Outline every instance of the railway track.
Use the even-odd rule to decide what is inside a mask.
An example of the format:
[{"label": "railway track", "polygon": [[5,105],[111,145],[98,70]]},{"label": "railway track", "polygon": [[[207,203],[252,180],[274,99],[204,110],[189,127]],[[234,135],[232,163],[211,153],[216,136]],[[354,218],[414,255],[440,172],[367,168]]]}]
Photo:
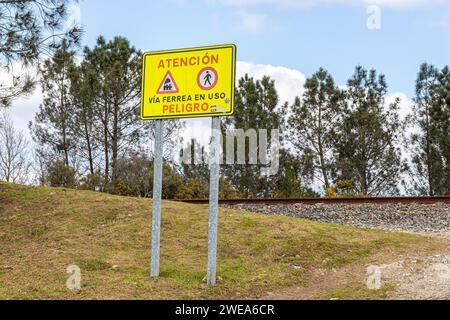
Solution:
[{"label": "railway track", "polygon": [[[218,204],[259,204],[263,205],[280,204],[334,204],[339,203],[343,204],[380,203],[417,203],[422,204],[445,203],[450,204],[450,196],[440,196],[438,197],[377,197],[355,198],[278,198],[246,199],[220,199]],[[174,200],[187,203],[198,204],[209,204],[209,199],[193,199],[191,200]]]}]

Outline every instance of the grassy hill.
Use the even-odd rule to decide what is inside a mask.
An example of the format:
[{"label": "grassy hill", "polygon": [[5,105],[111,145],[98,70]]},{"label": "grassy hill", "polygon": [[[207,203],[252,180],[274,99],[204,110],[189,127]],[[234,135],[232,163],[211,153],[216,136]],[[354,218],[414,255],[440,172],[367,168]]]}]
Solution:
[{"label": "grassy hill", "polygon": [[[358,275],[348,274],[348,278],[313,294],[319,298],[387,298],[395,288],[387,284],[379,292],[365,289],[363,279],[366,265],[386,262],[412,251],[431,254],[449,245],[448,241],[415,235],[353,228],[314,222],[288,217],[266,216],[220,208],[219,220],[218,273],[220,279],[217,286],[212,288],[202,283],[206,268],[208,207],[167,201],[163,203],[161,245],[161,277],[156,281],[149,278],[151,226],[151,200],[115,196],[85,191],[78,191],[60,188],[30,187],[0,183],[0,299],[92,299],[241,298],[266,297],[268,293],[294,286],[307,289],[315,283],[335,272],[351,267]],[[66,289],[66,267],[72,263],[81,267],[82,289],[76,293]]]}]

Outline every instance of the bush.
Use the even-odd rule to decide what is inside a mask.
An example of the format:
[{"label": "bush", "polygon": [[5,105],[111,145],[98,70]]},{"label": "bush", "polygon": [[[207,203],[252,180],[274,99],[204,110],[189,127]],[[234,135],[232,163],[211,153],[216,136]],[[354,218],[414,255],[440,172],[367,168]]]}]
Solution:
[{"label": "bush", "polygon": [[151,159],[145,153],[133,153],[128,156],[119,158],[117,162],[117,173],[116,180],[112,186],[106,186],[109,192],[121,195],[134,196],[146,196],[150,195],[152,191],[153,173],[153,167]]},{"label": "bush", "polygon": [[241,198],[242,198],[242,195],[238,193],[224,177],[220,177],[219,184],[219,198],[222,199]]},{"label": "bush", "polygon": [[131,196],[135,195],[135,193],[132,187],[125,182],[124,181],[120,181],[116,183],[115,188],[115,194],[122,196]]},{"label": "bush", "polygon": [[80,184],[80,189],[84,190],[88,190],[99,191],[102,189],[103,181],[101,172],[98,170],[92,174],[88,174],[81,179]]},{"label": "bush", "polygon": [[337,193],[335,188],[333,187],[330,187],[326,188],[325,192],[325,196],[328,198],[335,198],[337,197]]},{"label": "bush", "polygon": [[204,199],[208,197],[208,191],[207,186],[206,186],[197,178],[190,180],[187,184],[181,185],[177,192],[175,196],[176,199]]},{"label": "bush", "polygon": [[55,187],[59,187],[76,188],[76,170],[70,166],[66,166],[63,161],[58,160],[50,163],[47,168],[46,181],[50,186]]}]

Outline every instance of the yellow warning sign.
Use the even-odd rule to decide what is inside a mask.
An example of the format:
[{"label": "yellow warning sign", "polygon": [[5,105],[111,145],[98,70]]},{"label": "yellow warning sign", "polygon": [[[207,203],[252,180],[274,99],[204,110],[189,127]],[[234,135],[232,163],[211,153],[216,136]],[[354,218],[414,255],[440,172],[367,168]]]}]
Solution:
[{"label": "yellow warning sign", "polygon": [[192,48],[151,52],[144,53],[143,58],[142,90],[141,101],[141,118],[145,120],[178,118],[224,116],[232,115],[234,111],[234,94],[235,80],[236,48],[234,44]]}]

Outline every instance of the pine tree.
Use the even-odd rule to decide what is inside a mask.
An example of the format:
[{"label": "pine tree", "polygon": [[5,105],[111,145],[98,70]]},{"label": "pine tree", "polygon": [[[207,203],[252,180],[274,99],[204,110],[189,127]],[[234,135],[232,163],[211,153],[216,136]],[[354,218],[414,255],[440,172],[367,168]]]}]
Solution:
[{"label": "pine tree", "polygon": [[[83,65],[84,71],[89,80],[93,97],[88,98],[93,100],[92,114],[96,119],[95,127],[96,131],[95,137],[101,147],[103,164],[105,189],[114,192],[118,174],[117,162],[120,156],[135,151],[140,151],[142,143],[152,140],[154,135],[154,121],[141,121],[140,116],[140,101],[142,53],[130,44],[126,38],[116,37],[108,43],[103,37],[99,37],[93,49],[85,48],[84,52],[85,58]],[[173,150],[174,138],[181,127],[181,121],[171,120],[173,121],[164,121],[164,138],[166,156]]]},{"label": "pine tree", "polygon": [[[9,0],[0,2],[0,67],[12,72],[12,66],[16,62],[26,67],[38,64],[40,58],[44,55],[51,55],[62,46],[61,40],[66,39],[65,44],[69,45],[78,43],[81,35],[81,31],[79,27],[75,26],[68,30],[63,30],[64,23],[67,17],[67,6],[74,1],[70,0],[45,0],[37,1]],[[9,105],[13,99],[23,95],[31,93],[34,88],[35,81],[26,73],[22,74],[12,74],[12,84],[4,84],[0,85],[0,107]]]},{"label": "pine tree", "polygon": [[95,94],[92,90],[96,75],[92,71],[83,61],[80,66],[74,68],[70,76],[71,80],[70,96],[72,108],[72,128],[74,135],[78,136],[77,154],[83,164],[87,164],[86,167],[90,175],[94,175],[97,170],[99,169],[95,162],[99,155],[98,149],[99,143],[95,135],[100,124],[99,124],[95,115],[94,102]]},{"label": "pine tree", "polygon": [[348,81],[346,93],[346,104],[343,111],[346,115],[337,133],[336,153],[337,157],[338,179],[352,181],[355,191],[360,194],[367,195],[394,194],[398,193],[398,182],[401,169],[400,150],[397,145],[402,133],[402,125],[398,115],[399,101],[398,97],[391,105],[386,105],[385,98],[387,91],[387,84],[383,75],[378,76],[375,70],[367,71],[358,65],[352,78]]},{"label": "pine tree", "polygon": [[306,80],[304,93],[301,99],[297,97],[291,109],[292,113],[288,120],[290,126],[289,139],[299,154],[305,157],[313,157],[312,169],[312,173],[316,179],[322,183],[324,190],[330,187],[335,165],[335,161],[333,151],[333,144],[335,137],[336,127],[341,119],[339,111],[339,105],[342,101],[342,95],[340,90],[335,86],[333,78],[322,68]]},{"label": "pine tree", "polygon": [[65,166],[69,167],[74,162],[74,151],[76,147],[77,139],[73,132],[72,115],[71,113],[73,109],[70,98],[70,74],[75,69],[74,56],[74,52],[69,50],[65,42],[62,47],[56,51],[53,57],[45,61],[41,70],[42,75],[41,84],[44,98],[35,117],[34,123],[30,123],[30,128],[33,134],[33,138],[39,146],[38,151],[47,163],[56,160],[60,160]]},{"label": "pine tree", "polygon": [[415,194],[435,196],[436,195],[443,195],[449,192],[449,154],[450,150],[449,141],[449,107],[448,96],[449,92],[448,67],[445,67],[440,71],[432,65],[425,63],[420,66],[420,70],[416,82],[416,95],[414,99],[413,113],[408,116],[408,120],[412,125],[417,127],[420,131],[412,133],[407,141],[407,146],[412,152],[411,162],[409,168],[409,178],[405,184],[409,189],[408,191]]},{"label": "pine tree", "polygon": [[[283,113],[281,108],[277,108],[278,104],[278,96],[273,80],[266,76],[259,80],[255,80],[247,75],[240,79],[236,92],[236,110],[234,115],[225,119],[223,128],[228,130],[237,129],[242,129],[245,131],[249,129],[257,130],[266,128],[269,135],[271,129],[282,129],[283,123]],[[246,146],[246,164],[223,165],[223,171],[225,176],[236,191],[245,197],[265,197],[274,195],[276,188],[276,177],[260,177],[260,171],[263,164],[252,165],[248,163],[248,143]],[[256,153],[259,154],[259,147]]]},{"label": "pine tree", "polygon": [[450,195],[450,70],[448,66],[445,66],[438,75],[438,86],[436,99],[433,103],[430,116],[432,120],[431,133],[435,138],[440,162],[441,171],[439,176],[437,176],[437,184],[435,188],[437,195]]},{"label": "pine tree", "polygon": [[437,152],[431,130],[431,124],[432,120],[430,116],[432,104],[436,97],[437,78],[438,70],[433,66],[425,63],[420,66],[420,70],[416,82],[416,95],[414,99],[413,112],[408,118],[410,123],[420,129],[420,132],[411,134],[407,143],[412,152],[411,161],[409,168],[409,173],[412,189],[410,192],[421,195],[428,195],[433,196],[435,193],[435,180],[439,170],[439,166],[436,167],[436,161],[432,160],[437,157]]},{"label": "pine tree", "polygon": [[146,123],[140,120],[139,114],[140,100],[141,58],[141,52],[131,46],[127,38],[117,37],[107,43],[103,37],[99,37],[96,45],[93,49],[85,48],[85,66],[90,74],[96,76],[92,83],[91,91],[95,93],[93,111],[99,121],[101,128],[97,135],[102,144],[103,152],[105,182],[111,190],[114,190],[117,177],[117,162],[120,154],[125,152],[138,143]]},{"label": "pine tree", "polygon": [[302,179],[304,176],[303,172],[306,167],[302,157],[297,157],[293,155],[286,149],[282,149],[280,152],[280,166],[279,173],[276,178],[277,183],[276,187],[275,196],[283,198],[297,198],[305,196],[305,191],[302,185]]}]

